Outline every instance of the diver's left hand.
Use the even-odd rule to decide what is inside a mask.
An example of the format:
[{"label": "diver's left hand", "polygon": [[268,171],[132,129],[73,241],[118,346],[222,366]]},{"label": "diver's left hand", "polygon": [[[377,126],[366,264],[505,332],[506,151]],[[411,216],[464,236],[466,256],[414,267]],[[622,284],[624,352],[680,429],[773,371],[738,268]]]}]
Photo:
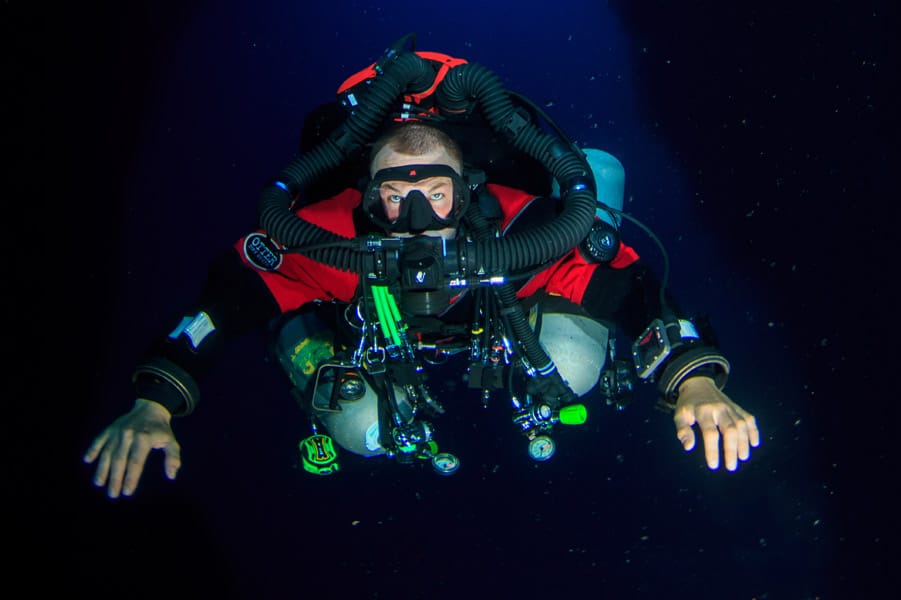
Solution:
[{"label": "diver's left hand", "polygon": [[720,457],[719,450],[719,439],[721,433],[723,438],[723,452],[726,468],[730,471],[736,471],[739,460],[746,461],[750,456],[750,447],[759,447],[760,437],[755,417],[743,409],[722,392],[710,377],[691,377],[682,382],[679,387],[679,393],[674,415],[677,436],[686,451],[691,451],[695,445],[695,434],[692,427],[697,424],[703,437],[706,461],[711,470],[718,469]]}]

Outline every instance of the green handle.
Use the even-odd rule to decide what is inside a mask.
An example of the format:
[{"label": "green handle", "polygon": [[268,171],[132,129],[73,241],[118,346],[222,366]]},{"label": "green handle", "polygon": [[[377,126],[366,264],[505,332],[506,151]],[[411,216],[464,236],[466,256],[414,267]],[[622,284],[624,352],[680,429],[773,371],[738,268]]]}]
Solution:
[{"label": "green handle", "polygon": [[587,420],[587,411],[585,406],[581,404],[573,404],[561,408],[559,414],[559,419],[562,424],[567,425],[581,425]]}]

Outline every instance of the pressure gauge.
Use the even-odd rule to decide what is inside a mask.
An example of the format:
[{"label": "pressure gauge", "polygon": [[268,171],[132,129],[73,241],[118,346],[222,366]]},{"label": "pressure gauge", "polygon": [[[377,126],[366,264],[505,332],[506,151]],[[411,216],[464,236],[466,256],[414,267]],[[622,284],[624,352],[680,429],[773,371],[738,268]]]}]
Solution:
[{"label": "pressure gauge", "polygon": [[460,465],[459,459],[454,455],[446,452],[442,452],[434,455],[431,460],[432,465],[436,472],[442,475],[450,475],[457,471]]},{"label": "pressure gauge", "polygon": [[534,460],[539,461],[545,461],[549,459],[554,455],[556,448],[555,442],[550,437],[543,435],[536,437],[529,442],[528,449],[530,457]]}]

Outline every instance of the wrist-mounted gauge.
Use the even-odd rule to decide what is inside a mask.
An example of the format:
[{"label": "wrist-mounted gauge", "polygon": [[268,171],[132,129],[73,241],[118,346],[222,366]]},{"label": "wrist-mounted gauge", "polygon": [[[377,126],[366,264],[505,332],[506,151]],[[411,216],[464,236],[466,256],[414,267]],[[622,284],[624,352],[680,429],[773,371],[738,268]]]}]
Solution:
[{"label": "wrist-mounted gauge", "polygon": [[632,353],[638,377],[645,380],[651,378],[660,366],[676,349],[689,344],[698,344],[701,339],[694,325],[689,320],[681,319],[666,324],[660,319],[655,319],[632,345]]}]

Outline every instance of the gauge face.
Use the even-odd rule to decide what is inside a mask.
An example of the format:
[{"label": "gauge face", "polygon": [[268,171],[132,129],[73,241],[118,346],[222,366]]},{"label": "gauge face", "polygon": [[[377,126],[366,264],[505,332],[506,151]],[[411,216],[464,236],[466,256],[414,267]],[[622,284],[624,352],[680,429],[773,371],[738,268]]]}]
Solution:
[{"label": "gauge face", "polygon": [[438,473],[446,475],[454,473],[460,467],[460,460],[455,456],[446,452],[444,453],[438,453],[432,457],[432,464],[434,468]]},{"label": "gauge face", "polygon": [[529,450],[530,457],[538,461],[545,461],[551,458],[555,452],[555,444],[553,440],[546,436],[539,436],[530,441],[528,448]]}]

